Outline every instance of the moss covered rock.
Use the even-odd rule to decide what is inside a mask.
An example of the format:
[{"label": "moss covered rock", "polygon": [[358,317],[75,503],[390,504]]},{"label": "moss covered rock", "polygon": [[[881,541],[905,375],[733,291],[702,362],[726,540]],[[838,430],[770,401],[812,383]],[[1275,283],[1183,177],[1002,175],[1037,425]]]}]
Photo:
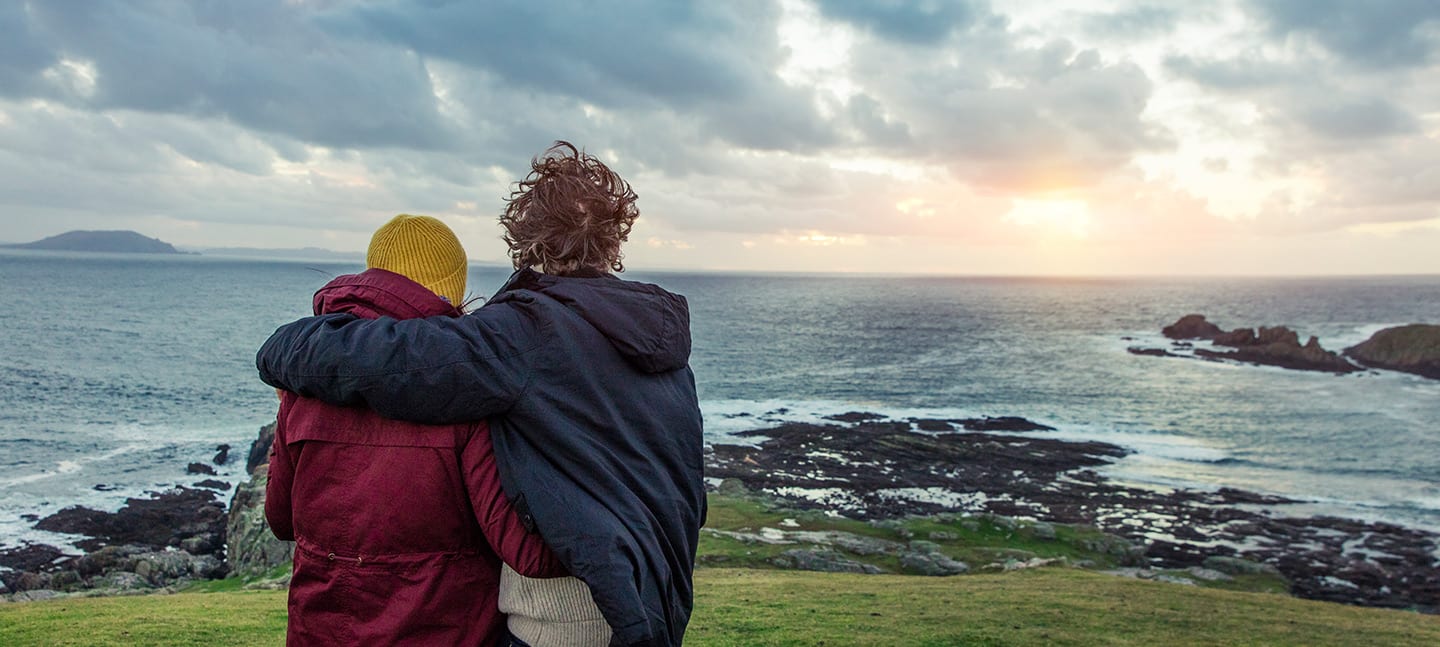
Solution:
[{"label": "moss covered rock", "polygon": [[1346,355],[1367,366],[1412,373],[1433,379],[1440,379],[1440,325],[1422,324],[1413,324],[1380,330],[1368,340],[1345,350]]}]

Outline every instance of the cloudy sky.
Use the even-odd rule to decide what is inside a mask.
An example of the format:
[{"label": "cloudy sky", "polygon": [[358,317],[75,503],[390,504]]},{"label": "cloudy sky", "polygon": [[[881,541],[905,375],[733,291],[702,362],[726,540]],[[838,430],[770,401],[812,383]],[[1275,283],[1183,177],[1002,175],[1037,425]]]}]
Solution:
[{"label": "cloudy sky", "polygon": [[0,240],[23,242],[73,229],[131,229],[184,246],[320,247],[361,251],[373,229],[398,212],[431,214],[449,221],[476,260],[504,260],[495,218],[530,157],[564,138],[602,157],[635,185],[642,215],[627,249],[629,267],[972,274],[1324,274],[1440,272],[1440,3],[1432,0],[1244,0],[1209,2],[890,0],[671,2],[368,2],[284,0],[137,2],[0,1]]}]

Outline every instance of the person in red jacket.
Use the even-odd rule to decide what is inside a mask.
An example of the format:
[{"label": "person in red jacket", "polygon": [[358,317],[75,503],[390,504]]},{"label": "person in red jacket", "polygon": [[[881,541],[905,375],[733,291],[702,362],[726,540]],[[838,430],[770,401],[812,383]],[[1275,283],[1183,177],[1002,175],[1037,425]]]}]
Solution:
[{"label": "person in red jacket", "polygon": [[[370,409],[336,406],[283,391],[272,450],[266,504],[266,518],[277,538],[296,541],[289,594],[287,642],[292,645],[498,645],[507,635],[497,604],[502,563],[528,577],[557,577],[567,573],[536,534],[529,532],[502,492],[487,424],[425,425],[384,419]],[[452,231],[433,217],[400,215],[376,231],[368,251],[366,272],[336,278],[315,294],[314,313],[347,313],[366,318],[459,317],[467,273],[466,255]]]}]

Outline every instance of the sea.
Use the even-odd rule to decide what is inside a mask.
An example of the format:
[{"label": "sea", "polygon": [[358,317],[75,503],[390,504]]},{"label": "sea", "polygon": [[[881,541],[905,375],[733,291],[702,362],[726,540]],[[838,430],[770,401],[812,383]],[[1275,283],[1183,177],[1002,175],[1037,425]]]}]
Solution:
[{"label": "sea", "polygon": [[[1335,350],[1358,343],[1384,327],[1417,322],[1440,323],[1440,276],[1299,278],[1009,278],[631,272],[624,275],[686,295],[692,308],[693,366],[710,443],[755,443],[734,433],[861,410],[894,418],[1020,416],[1057,428],[1045,436],[1116,443],[1133,452],[1102,471],[1113,480],[1150,488],[1235,488],[1296,498],[1281,514],[1326,514],[1440,529],[1440,382],[1397,372],[1366,372],[1342,376],[1240,364],[1131,355],[1127,346],[1166,347],[1160,328],[1187,313],[1203,313],[1224,328],[1285,324]],[[360,271],[360,264],[201,256],[117,255],[6,250],[0,258],[0,547],[38,541],[61,546],[78,538],[34,530],[35,519],[75,505],[115,511],[126,498],[210,478],[185,472],[191,462],[210,463],[221,443],[230,445],[232,458],[214,478],[233,484],[244,480],[244,457],[259,428],[274,418],[277,395],[256,377],[254,352],[277,326],[310,313],[312,292],[335,276]],[[487,296],[510,274],[506,268],[475,266],[469,277],[471,293]]]}]

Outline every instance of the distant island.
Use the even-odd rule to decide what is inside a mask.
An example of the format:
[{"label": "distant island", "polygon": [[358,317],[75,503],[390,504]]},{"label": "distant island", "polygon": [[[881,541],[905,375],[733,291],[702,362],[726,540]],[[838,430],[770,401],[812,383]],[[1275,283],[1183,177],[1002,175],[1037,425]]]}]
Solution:
[{"label": "distant island", "polygon": [[28,243],[6,245],[2,247],[21,249],[71,251],[123,253],[178,254],[182,253],[170,244],[157,239],[148,237],[133,231],[86,231],[76,230]]}]

